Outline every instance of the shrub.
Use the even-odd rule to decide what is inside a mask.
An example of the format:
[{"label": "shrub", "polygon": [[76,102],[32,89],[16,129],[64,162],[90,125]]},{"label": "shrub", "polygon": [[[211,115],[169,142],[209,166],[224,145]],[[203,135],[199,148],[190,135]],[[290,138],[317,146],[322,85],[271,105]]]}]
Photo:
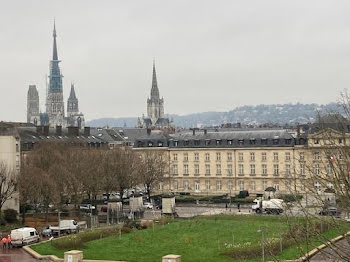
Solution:
[{"label": "shrub", "polygon": [[237,197],[240,198],[245,198],[249,196],[249,192],[245,190],[244,191],[240,191]]},{"label": "shrub", "polygon": [[8,209],[4,210],[4,218],[7,223],[12,223],[17,222],[17,220],[18,212],[16,210],[12,209]]},{"label": "shrub", "polygon": [[53,240],[52,244],[55,248],[60,249],[76,249],[83,248],[85,243],[94,240],[107,237],[110,236],[119,234],[119,230],[122,233],[131,232],[127,230],[129,229],[124,228],[120,229],[116,227],[113,228],[89,230],[81,233],[71,235],[61,238],[54,240]]}]

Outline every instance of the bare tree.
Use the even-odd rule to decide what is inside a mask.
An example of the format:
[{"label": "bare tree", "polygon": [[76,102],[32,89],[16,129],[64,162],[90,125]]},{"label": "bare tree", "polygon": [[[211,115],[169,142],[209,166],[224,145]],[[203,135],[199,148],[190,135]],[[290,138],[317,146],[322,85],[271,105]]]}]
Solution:
[{"label": "bare tree", "polygon": [[142,162],[141,181],[144,186],[147,193],[149,200],[150,198],[155,186],[169,179],[167,168],[166,153],[159,151],[151,151],[147,151],[141,156]]},{"label": "bare tree", "polygon": [[15,171],[8,166],[5,162],[0,162],[0,208],[1,210],[6,201],[10,199],[16,191],[17,180]]},{"label": "bare tree", "polygon": [[[350,253],[349,251],[350,241],[348,237],[348,247],[343,247],[336,243],[330,242],[331,239],[323,232],[329,229],[337,230],[342,233],[345,230],[343,221],[344,217],[349,219],[350,211],[350,110],[350,102],[348,94],[342,94],[339,112],[333,112],[325,116],[319,116],[317,122],[311,126],[312,132],[307,135],[307,147],[296,150],[295,169],[295,178],[292,187],[288,181],[289,192],[295,196],[296,201],[293,209],[288,210],[287,215],[303,215],[303,220],[288,219],[290,227],[290,236],[294,238],[295,243],[299,245],[299,249],[302,255],[310,251],[314,247],[309,244],[311,244],[311,239],[316,239],[321,242],[326,244],[329,248],[322,250],[324,256],[333,261],[350,261]],[[301,229],[302,234],[295,234],[301,230],[296,230],[297,227]],[[296,209],[298,213],[293,213]]]}]

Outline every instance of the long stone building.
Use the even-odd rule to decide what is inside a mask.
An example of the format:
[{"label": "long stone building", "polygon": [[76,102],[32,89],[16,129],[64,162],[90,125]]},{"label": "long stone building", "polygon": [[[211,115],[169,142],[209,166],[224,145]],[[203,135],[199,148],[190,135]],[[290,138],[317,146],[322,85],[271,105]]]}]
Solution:
[{"label": "long stone building", "polygon": [[[163,151],[168,163],[168,180],[159,186],[160,191],[185,192],[193,194],[236,194],[246,189],[249,193],[258,194],[264,193],[268,187],[273,187],[277,193],[287,194],[292,192],[303,193],[310,189],[310,177],[312,183],[311,187],[318,191],[333,188],[332,183],[324,183],[325,180],[321,179],[320,174],[330,174],[330,163],[324,147],[320,147],[320,140],[324,139],[323,131],[307,135],[287,130],[269,130],[249,129],[251,130],[211,131],[205,130],[181,133],[165,136],[156,134],[145,136],[135,141],[134,150],[141,152],[152,150]],[[339,146],[339,141],[349,139],[349,133],[345,134],[345,138],[343,133],[329,129],[334,141],[333,145]],[[335,154],[339,154],[336,146]]]}]

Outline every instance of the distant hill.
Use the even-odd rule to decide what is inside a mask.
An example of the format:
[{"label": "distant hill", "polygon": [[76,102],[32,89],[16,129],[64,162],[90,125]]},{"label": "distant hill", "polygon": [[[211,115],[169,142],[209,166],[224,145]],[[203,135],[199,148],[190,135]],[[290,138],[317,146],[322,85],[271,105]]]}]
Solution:
[{"label": "distant hill", "polygon": [[[296,104],[278,104],[266,105],[248,106],[248,105],[239,107],[227,112],[207,112],[190,114],[181,116],[177,115],[169,115],[168,117],[173,120],[175,126],[187,128],[191,127],[212,126],[217,126],[226,123],[259,124],[269,123],[284,124],[294,124],[298,123],[302,124],[316,121],[317,112],[323,114],[336,111],[340,113],[341,109],[337,103],[331,103],[323,105],[315,104],[304,104],[298,103]],[[103,118],[97,119],[87,122],[87,125],[94,127],[100,127],[108,125],[110,127],[121,126],[133,127],[136,125],[137,117],[130,117],[128,118]]]}]

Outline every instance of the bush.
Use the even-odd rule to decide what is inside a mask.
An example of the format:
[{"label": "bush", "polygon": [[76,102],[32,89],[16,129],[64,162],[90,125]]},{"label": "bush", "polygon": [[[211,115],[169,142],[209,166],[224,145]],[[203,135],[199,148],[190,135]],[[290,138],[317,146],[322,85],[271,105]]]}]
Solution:
[{"label": "bush", "polygon": [[107,237],[110,236],[119,234],[119,230],[122,233],[130,232],[129,229],[124,228],[120,229],[116,227],[114,228],[102,229],[90,230],[80,233],[61,238],[54,240],[53,240],[52,244],[55,248],[60,249],[76,249],[83,248],[85,243],[94,240]]},{"label": "bush", "polygon": [[245,198],[249,196],[249,192],[245,190],[244,191],[240,191],[237,197],[240,198]]},{"label": "bush", "polygon": [[17,216],[18,216],[18,212],[16,210],[12,209],[7,209],[3,211],[4,213],[4,218],[7,223],[14,223],[18,221]]}]

